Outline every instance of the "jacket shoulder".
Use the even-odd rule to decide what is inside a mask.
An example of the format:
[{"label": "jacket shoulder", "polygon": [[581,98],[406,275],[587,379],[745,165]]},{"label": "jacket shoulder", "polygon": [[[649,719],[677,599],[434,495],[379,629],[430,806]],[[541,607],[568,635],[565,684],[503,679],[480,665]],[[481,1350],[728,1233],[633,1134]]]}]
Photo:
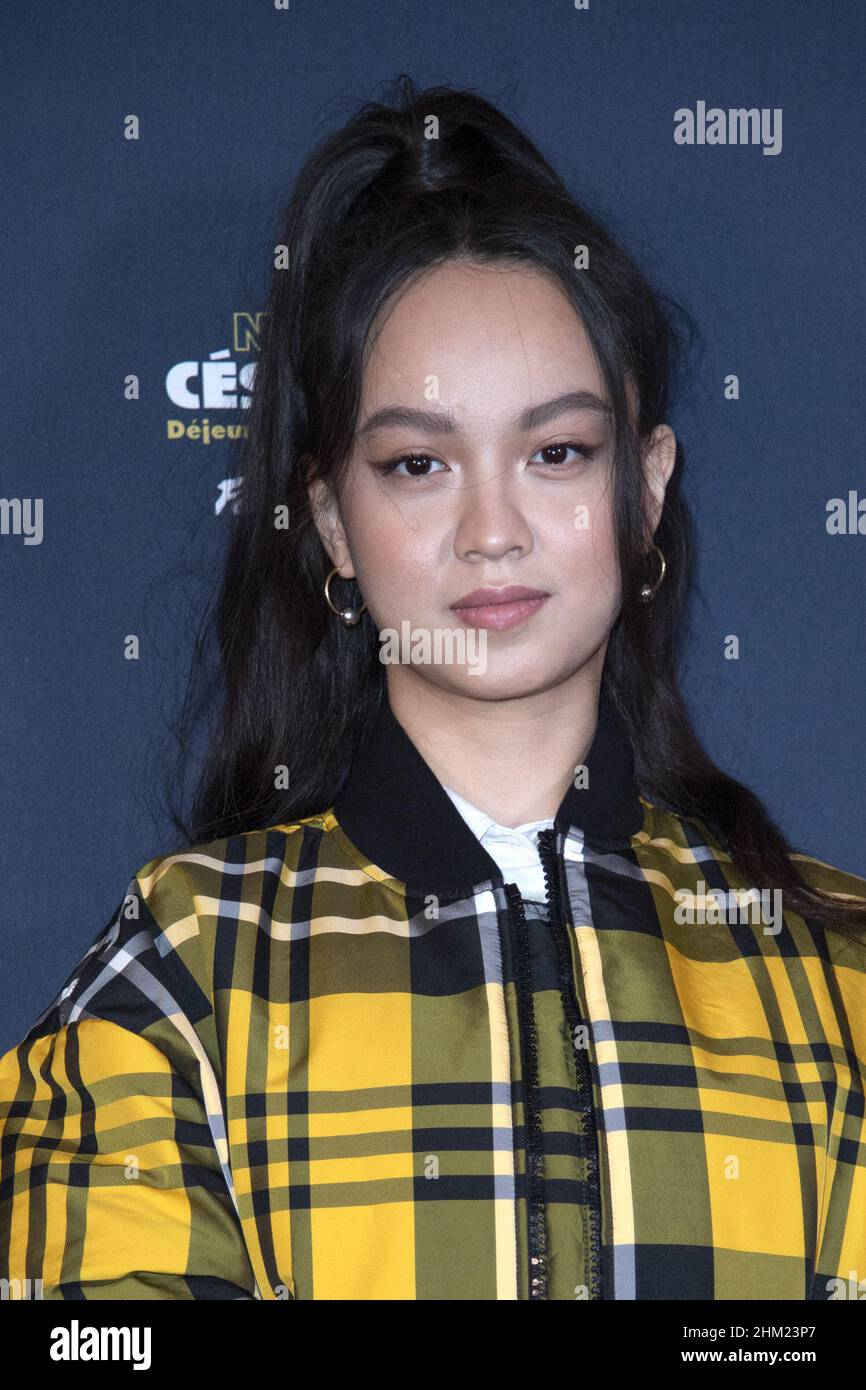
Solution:
[{"label": "jacket shoulder", "polygon": [[162,853],[147,860],[134,873],[110,917],[69,973],[67,979],[27,1034],[26,1041],[88,1018],[105,1018],[138,1033],[166,1018],[185,1016],[195,1026],[212,1014],[216,921],[240,921],[266,899],[270,885],[296,866],[305,827],[321,828],[324,814],[284,825],[271,826]]},{"label": "jacket shoulder", "polygon": [[[642,794],[640,798],[647,814],[644,830],[634,838],[638,846],[645,844],[661,847],[674,854],[683,849],[708,848],[721,863],[728,862],[730,857],[718,828],[708,819],[694,815],[687,815],[664,802]],[[793,849],[789,855],[808,884],[823,891],[849,898],[855,902],[866,901],[866,877],[823,860],[801,849]]]},{"label": "jacket shoulder", "polygon": [[855,922],[842,929],[828,924],[825,929],[831,957],[837,964],[846,965],[857,971],[866,987],[866,878],[802,851],[794,851],[791,856],[798,870],[810,886],[834,897],[843,905],[848,904],[860,908],[863,914],[861,922]]},{"label": "jacket shoulder", "polygon": [[800,851],[794,851],[791,856],[799,871],[810,885],[819,889],[857,901],[866,902],[866,878],[846,869],[828,863],[813,855]]}]

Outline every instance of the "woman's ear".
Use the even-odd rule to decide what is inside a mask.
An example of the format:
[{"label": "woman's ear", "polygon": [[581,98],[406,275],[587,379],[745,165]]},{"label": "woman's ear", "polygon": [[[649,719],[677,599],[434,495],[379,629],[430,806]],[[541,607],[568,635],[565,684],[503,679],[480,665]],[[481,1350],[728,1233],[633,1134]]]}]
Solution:
[{"label": "woman's ear", "polygon": [[321,478],[313,478],[307,485],[308,497],[315,526],[333,565],[338,568],[342,577],[349,579],[355,577],[355,570],[351,560],[348,543],[337,499],[330,487]]},{"label": "woman's ear", "polygon": [[653,432],[643,460],[644,471],[650,495],[649,504],[650,509],[648,520],[650,541],[655,534],[662,512],[666,490],[675,464],[677,441],[673,430],[666,424],[660,424]]}]

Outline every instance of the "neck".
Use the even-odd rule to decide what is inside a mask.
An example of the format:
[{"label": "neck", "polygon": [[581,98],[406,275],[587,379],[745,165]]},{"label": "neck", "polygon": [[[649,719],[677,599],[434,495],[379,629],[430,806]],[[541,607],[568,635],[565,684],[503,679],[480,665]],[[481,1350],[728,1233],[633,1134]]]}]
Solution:
[{"label": "neck", "polygon": [[554,817],[579,764],[583,763],[596,731],[603,650],[569,679],[547,690],[514,699],[480,699],[449,691],[418,677],[411,666],[388,665],[388,700],[395,716],[439,780],[500,823],[512,828],[524,823]]}]

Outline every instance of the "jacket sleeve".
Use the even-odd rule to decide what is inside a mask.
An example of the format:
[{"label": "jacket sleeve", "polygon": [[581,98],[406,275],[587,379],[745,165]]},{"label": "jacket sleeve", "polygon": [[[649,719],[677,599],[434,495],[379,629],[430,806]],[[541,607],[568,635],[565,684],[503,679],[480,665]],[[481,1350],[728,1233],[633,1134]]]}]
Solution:
[{"label": "jacket sleeve", "polygon": [[231,1299],[260,1297],[236,1212],[217,1077],[201,1036],[207,1036],[210,1003],[188,962],[200,947],[188,896],[185,904],[176,874],[163,902],[172,904],[171,922],[156,923],[139,880],[159,861],[151,861],[132,881],[115,917],[81,960],[68,983],[22,1041],[0,1059],[0,1281],[10,1298],[79,1299]]}]

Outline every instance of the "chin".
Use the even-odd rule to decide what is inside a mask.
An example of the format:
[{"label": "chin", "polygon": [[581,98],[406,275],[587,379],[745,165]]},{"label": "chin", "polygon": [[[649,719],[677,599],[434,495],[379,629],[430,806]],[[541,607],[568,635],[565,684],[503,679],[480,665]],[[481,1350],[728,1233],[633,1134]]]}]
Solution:
[{"label": "chin", "polygon": [[492,662],[485,670],[451,670],[446,679],[437,679],[436,684],[464,697],[490,701],[499,701],[523,699],[536,695],[559,684],[572,673],[539,669],[529,670],[497,669]]}]

